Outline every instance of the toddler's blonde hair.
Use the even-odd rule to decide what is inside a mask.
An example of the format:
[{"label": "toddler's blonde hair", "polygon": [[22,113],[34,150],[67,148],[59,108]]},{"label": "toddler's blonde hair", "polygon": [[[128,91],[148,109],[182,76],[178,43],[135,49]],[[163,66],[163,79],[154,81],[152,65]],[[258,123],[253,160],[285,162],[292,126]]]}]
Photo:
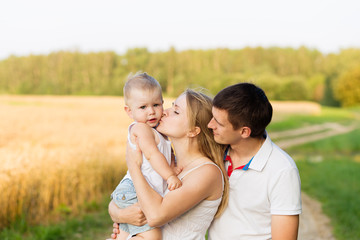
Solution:
[{"label": "toddler's blonde hair", "polygon": [[135,74],[130,73],[128,77],[127,81],[124,86],[123,90],[124,100],[126,105],[131,95],[131,91],[134,89],[147,90],[158,90],[162,99],[162,90],[161,86],[157,80],[145,72],[144,73],[140,72],[138,72]]}]

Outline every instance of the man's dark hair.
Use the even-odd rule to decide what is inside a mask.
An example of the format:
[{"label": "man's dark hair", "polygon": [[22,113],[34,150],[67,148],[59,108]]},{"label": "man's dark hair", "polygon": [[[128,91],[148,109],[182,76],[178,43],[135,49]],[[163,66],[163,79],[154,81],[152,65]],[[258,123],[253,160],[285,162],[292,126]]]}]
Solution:
[{"label": "man's dark hair", "polygon": [[271,120],[273,110],[271,105],[263,90],[252,83],[240,83],[227,87],[222,90],[214,97],[213,104],[214,107],[222,110],[226,110],[228,114],[228,120],[232,124],[234,131],[245,126],[251,128],[251,137],[262,137],[265,132],[265,129]]}]

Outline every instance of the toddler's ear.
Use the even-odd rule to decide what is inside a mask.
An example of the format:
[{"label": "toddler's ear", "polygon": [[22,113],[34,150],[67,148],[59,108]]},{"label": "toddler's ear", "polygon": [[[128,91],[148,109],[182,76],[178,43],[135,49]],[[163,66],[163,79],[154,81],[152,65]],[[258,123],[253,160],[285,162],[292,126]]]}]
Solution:
[{"label": "toddler's ear", "polygon": [[130,107],[126,105],[124,107],[125,112],[127,113],[130,118],[134,118],[132,116],[132,112]]}]

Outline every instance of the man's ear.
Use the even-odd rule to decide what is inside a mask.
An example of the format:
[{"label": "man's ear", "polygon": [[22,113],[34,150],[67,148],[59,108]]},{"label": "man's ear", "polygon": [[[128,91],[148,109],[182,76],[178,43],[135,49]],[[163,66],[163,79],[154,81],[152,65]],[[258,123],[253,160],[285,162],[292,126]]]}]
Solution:
[{"label": "man's ear", "polygon": [[130,107],[126,105],[124,107],[125,112],[127,113],[130,118],[134,118],[132,116],[132,112]]},{"label": "man's ear", "polygon": [[250,137],[251,133],[251,129],[250,128],[245,126],[246,127],[242,127],[239,129],[242,137],[245,138],[246,138]]},{"label": "man's ear", "polygon": [[187,134],[188,137],[194,137],[198,135],[201,131],[200,127],[197,127],[197,126],[192,130],[190,130]]}]

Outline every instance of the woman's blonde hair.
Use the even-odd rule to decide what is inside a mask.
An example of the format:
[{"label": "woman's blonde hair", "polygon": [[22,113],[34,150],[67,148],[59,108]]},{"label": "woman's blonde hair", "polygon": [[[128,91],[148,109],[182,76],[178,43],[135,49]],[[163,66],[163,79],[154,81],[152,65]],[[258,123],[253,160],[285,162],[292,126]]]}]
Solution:
[{"label": "woman's blonde hair", "polygon": [[227,205],[228,199],[229,188],[229,184],[223,161],[223,156],[226,146],[219,144],[215,142],[214,137],[212,130],[207,127],[208,124],[213,117],[212,112],[212,100],[210,97],[199,91],[195,91],[188,88],[184,93],[186,95],[188,114],[190,129],[197,127],[199,127],[201,130],[196,139],[199,147],[200,152],[205,156],[214,162],[221,169],[224,181],[224,189],[222,199],[215,217],[220,216],[224,211]]}]

